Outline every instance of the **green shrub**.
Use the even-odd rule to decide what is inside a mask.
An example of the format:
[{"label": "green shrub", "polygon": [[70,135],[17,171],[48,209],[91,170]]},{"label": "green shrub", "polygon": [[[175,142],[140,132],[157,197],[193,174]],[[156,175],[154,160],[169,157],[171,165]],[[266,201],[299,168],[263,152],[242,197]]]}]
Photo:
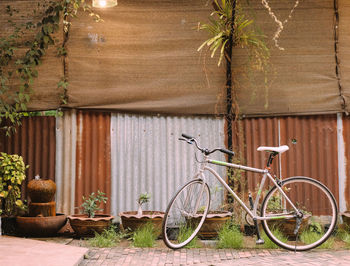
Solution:
[{"label": "green shrub", "polygon": [[225,248],[228,248],[239,249],[243,247],[243,235],[238,228],[230,223],[228,223],[224,225],[224,226],[218,233],[218,239],[217,248],[221,249]]},{"label": "green shrub", "polygon": [[152,223],[148,223],[146,224],[135,231],[132,236],[133,246],[138,247],[152,247],[156,244],[155,243],[157,236],[154,230],[153,224]]},{"label": "green shrub", "polygon": [[[179,229],[179,233],[178,238],[179,242],[182,242],[189,238],[192,234],[194,230],[190,227],[185,226],[181,226]],[[197,236],[184,247],[186,248],[198,248],[201,246],[198,244],[198,240]]]},{"label": "green shrub", "polygon": [[94,238],[89,239],[88,242],[89,245],[94,247],[98,247],[102,248],[107,247],[112,247],[116,246],[117,242],[118,244],[123,237],[124,236],[120,233],[117,233],[116,230],[115,226],[112,226],[107,229],[106,229],[100,234],[96,232]]}]

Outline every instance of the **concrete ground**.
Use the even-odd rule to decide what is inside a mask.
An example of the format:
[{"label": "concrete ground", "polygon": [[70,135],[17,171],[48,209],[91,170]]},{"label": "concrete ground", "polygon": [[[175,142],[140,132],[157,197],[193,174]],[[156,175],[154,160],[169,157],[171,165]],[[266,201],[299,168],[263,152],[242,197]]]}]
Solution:
[{"label": "concrete ground", "polygon": [[0,265],[17,266],[42,266],[71,266],[78,265],[83,260],[84,256],[89,250],[85,248],[67,245],[30,239],[5,236],[0,236]]},{"label": "concrete ground", "polygon": [[229,265],[317,265],[350,265],[350,251],[343,250],[341,251],[331,251],[327,250],[321,251],[312,251],[296,253],[282,250],[227,250],[229,249],[222,250],[205,248],[197,249],[183,249],[176,251],[163,248],[160,249],[156,248],[118,248],[90,249],[86,258],[78,266],[101,265],[216,265],[220,266]]}]

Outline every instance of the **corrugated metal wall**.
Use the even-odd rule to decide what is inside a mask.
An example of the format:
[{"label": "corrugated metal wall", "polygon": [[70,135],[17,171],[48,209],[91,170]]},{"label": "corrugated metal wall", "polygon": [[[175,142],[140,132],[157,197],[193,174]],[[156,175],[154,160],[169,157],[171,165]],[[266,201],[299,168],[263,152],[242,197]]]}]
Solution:
[{"label": "corrugated metal wall", "polygon": [[65,111],[62,116],[57,117],[56,122],[56,184],[57,188],[56,195],[56,207],[58,212],[69,214],[74,213],[75,203],[75,181],[76,175],[75,171],[76,167],[76,127],[77,129],[76,120],[76,110]]},{"label": "corrugated metal wall", "polygon": [[9,137],[5,136],[4,132],[1,132],[0,139],[0,151],[1,151],[11,154],[18,154],[24,157],[23,158],[25,163],[30,166],[27,172],[27,177],[22,188],[23,194],[23,198],[26,198],[26,186],[29,181],[33,179],[35,175],[39,175],[44,179],[48,179],[55,180],[55,147],[56,143],[55,130],[55,117],[39,116],[37,117],[26,117],[22,119],[22,125],[17,128],[16,132]]},{"label": "corrugated metal wall", "polygon": [[[137,210],[136,200],[139,194],[146,192],[151,194],[151,202],[145,205],[145,209],[164,211],[168,202],[178,189],[194,175],[197,166],[194,155],[195,150],[193,146],[178,140],[182,133],[186,133],[195,137],[200,141],[200,145],[211,148],[218,147],[224,147],[225,136],[224,129],[224,120],[207,117],[193,117],[149,116],[118,114],[112,114],[111,128],[112,140],[112,212],[115,216],[121,211]],[[225,176],[225,168],[215,167],[219,173]],[[220,203],[223,198],[223,191],[216,194]],[[217,154],[217,159],[222,160],[226,159],[222,154]],[[216,182],[211,178],[209,181],[215,186]]]},{"label": "corrugated metal wall", "polygon": [[282,161],[283,177],[303,175],[311,177],[320,181],[330,189],[337,199],[339,194],[337,149],[337,115],[319,115],[314,116],[288,117],[280,118],[281,130],[281,143],[287,144],[290,148]]},{"label": "corrugated metal wall", "polygon": [[[286,144],[291,149],[275,159],[273,169],[276,175],[285,178],[293,176],[308,176],[318,180],[325,184],[332,192],[337,199],[339,198],[338,159],[337,128],[337,115],[319,115],[317,116],[302,116],[271,118],[251,118],[243,120],[243,133],[245,140],[245,150],[247,165],[260,168],[264,168],[268,157],[268,153],[255,151],[258,146],[277,146]],[[257,174],[247,174],[248,186],[250,190],[254,191],[261,180]]]},{"label": "corrugated metal wall", "polygon": [[[28,180],[32,179],[36,174],[56,180],[57,188],[57,211],[69,214],[78,211],[74,208],[81,205],[81,197],[99,189],[107,193],[110,200],[105,208],[116,216],[117,212],[136,209],[136,200],[139,193],[148,192],[152,195],[151,202],[144,208],[164,210],[168,201],[175,192],[197,170],[194,155],[194,147],[178,140],[181,133],[191,134],[197,137],[202,145],[211,148],[225,145],[225,123],[223,118],[197,117],[149,116],[97,112],[77,111],[64,111],[63,117],[28,117],[23,120],[23,124],[11,138],[0,135],[0,151],[22,154],[27,164],[31,165],[28,171]],[[288,144],[291,149],[282,155],[281,161],[275,160],[275,173],[284,177],[299,175],[306,175],[317,179],[326,184],[340,201],[341,210],[349,209],[350,205],[350,184],[347,180],[350,167],[346,160],[350,155],[350,150],[347,145],[350,141],[350,118],[334,115],[285,117],[275,118],[253,118],[245,119],[239,124],[243,131],[240,145],[234,142],[234,147],[239,146],[243,155],[243,163],[255,167],[264,167],[268,156],[263,152],[257,152],[256,148],[261,145],[274,146]],[[254,191],[260,180],[258,175],[247,175],[248,187]],[[225,177],[225,168],[217,167],[218,171]],[[220,202],[224,196],[221,191],[217,196]],[[221,154],[216,159],[223,160],[227,159]],[[340,174],[342,166],[345,170]]]},{"label": "corrugated metal wall", "polygon": [[100,112],[78,111],[77,114],[77,131],[76,154],[76,173],[75,196],[75,206],[80,206],[82,203],[82,196],[87,196],[91,193],[99,190],[105,193],[109,200],[106,205],[103,206],[104,211],[108,213],[110,212],[111,198],[111,158],[110,154],[111,146],[110,134],[111,114]]},{"label": "corrugated metal wall", "polygon": [[344,210],[350,210],[350,179],[349,181],[350,175],[350,160],[349,162],[350,156],[350,117],[346,116],[345,118],[344,116],[342,120],[343,124],[343,129],[344,149],[344,154],[343,163],[345,166],[345,175],[343,179],[344,185],[343,183],[344,205]]}]

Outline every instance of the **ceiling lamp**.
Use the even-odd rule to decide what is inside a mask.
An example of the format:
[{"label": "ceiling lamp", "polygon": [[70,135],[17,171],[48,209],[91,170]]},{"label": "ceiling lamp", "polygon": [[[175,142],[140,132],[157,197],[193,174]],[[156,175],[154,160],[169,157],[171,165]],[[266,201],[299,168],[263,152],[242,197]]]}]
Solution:
[{"label": "ceiling lamp", "polygon": [[106,8],[113,7],[117,5],[117,0],[93,0],[92,5],[93,7],[100,8]]}]

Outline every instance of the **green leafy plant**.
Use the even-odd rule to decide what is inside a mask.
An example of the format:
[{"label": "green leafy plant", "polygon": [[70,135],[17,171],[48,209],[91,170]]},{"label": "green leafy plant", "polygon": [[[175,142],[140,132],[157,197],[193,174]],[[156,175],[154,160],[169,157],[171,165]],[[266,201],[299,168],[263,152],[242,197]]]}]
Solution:
[{"label": "green leafy plant", "polygon": [[[192,234],[194,230],[189,226],[181,226],[179,227],[179,231],[178,238],[179,242],[182,242],[189,238]],[[195,238],[188,243],[185,247],[186,248],[199,248],[200,246],[198,243],[198,237],[196,236]]]},{"label": "green leafy plant", "polygon": [[25,206],[21,199],[21,185],[26,177],[25,172],[29,166],[26,166],[21,156],[14,154],[15,155],[10,155],[2,152],[0,155],[0,207],[1,205],[0,213],[9,216],[16,215],[20,208],[24,210]]},{"label": "green leafy plant", "polygon": [[138,247],[153,247],[155,244],[155,240],[156,242],[157,235],[155,232],[154,227],[152,223],[146,223],[146,224],[137,229],[133,234],[132,238],[133,246]]},{"label": "green leafy plant", "polygon": [[213,4],[215,11],[212,12],[209,18],[209,23],[201,23],[199,29],[201,30],[205,30],[209,33],[210,38],[203,42],[198,49],[198,51],[202,50],[206,45],[211,52],[211,57],[213,57],[218,50],[220,53],[218,65],[220,65],[225,55],[228,46],[231,39],[230,35],[233,34],[232,39],[234,46],[245,48],[249,48],[249,52],[252,58],[256,59],[256,65],[258,69],[262,69],[263,65],[266,64],[269,57],[269,50],[264,41],[265,36],[255,31],[252,25],[254,21],[247,18],[239,5],[233,5],[233,0],[214,0]]},{"label": "green leafy plant", "polygon": [[138,207],[138,215],[141,216],[143,211],[142,210],[142,205],[148,202],[149,202],[149,201],[151,197],[151,195],[146,192],[147,193],[140,194],[139,198],[137,199]]},{"label": "green leafy plant", "polygon": [[230,222],[225,224],[223,228],[218,232],[218,239],[217,248],[222,249],[228,248],[239,249],[243,247],[244,238],[242,233],[237,226]]},{"label": "green leafy plant", "polygon": [[96,195],[93,191],[87,198],[83,196],[83,203],[81,206],[82,210],[83,208],[83,213],[88,215],[89,218],[93,218],[95,215],[97,211],[101,211],[104,210],[98,207],[102,204],[100,203],[106,203],[107,199],[107,197],[105,197],[105,193],[98,190],[97,194]]},{"label": "green leafy plant", "polygon": [[[77,16],[78,11],[82,10],[87,12],[97,21],[101,21],[100,16],[92,11],[91,6],[84,0],[62,0],[54,1],[44,0],[37,3],[32,11],[32,14],[22,14],[23,17],[34,19],[32,21],[20,22],[15,22],[12,18],[14,14],[20,13],[20,11],[13,8],[10,5],[6,6],[5,14],[8,18],[7,30],[10,31],[8,35],[0,38],[0,90],[1,94],[0,101],[0,119],[1,129],[6,130],[7,135],[19,125],[32,95],[33,91],[33,81],[38,75],[37,67],[42,63],[42,59],[49,47],[58,45],[58,53],[61,57],[66,55],[65,45],[68,38],[68,33],[71,23],[70,19]],[[67,83],[67,77],[63,77],[58,83],[58,89],[66,93]],[[64,40],[61,44],[56,37],[63,19]],[[62,95],[62,102],[66,104],[66,96]]]},{"label": "green leafy plant", "polygon": [[100,234],[96,232],[94,237],[88,240],[88,244],[93,247],[99,247],[101,248],[112,247],[116,246],[117,242],[118,244],[124,236],[124,234],[120,232],[116,232],[116,227],[112,225],[107,229],[106,229]]}]

